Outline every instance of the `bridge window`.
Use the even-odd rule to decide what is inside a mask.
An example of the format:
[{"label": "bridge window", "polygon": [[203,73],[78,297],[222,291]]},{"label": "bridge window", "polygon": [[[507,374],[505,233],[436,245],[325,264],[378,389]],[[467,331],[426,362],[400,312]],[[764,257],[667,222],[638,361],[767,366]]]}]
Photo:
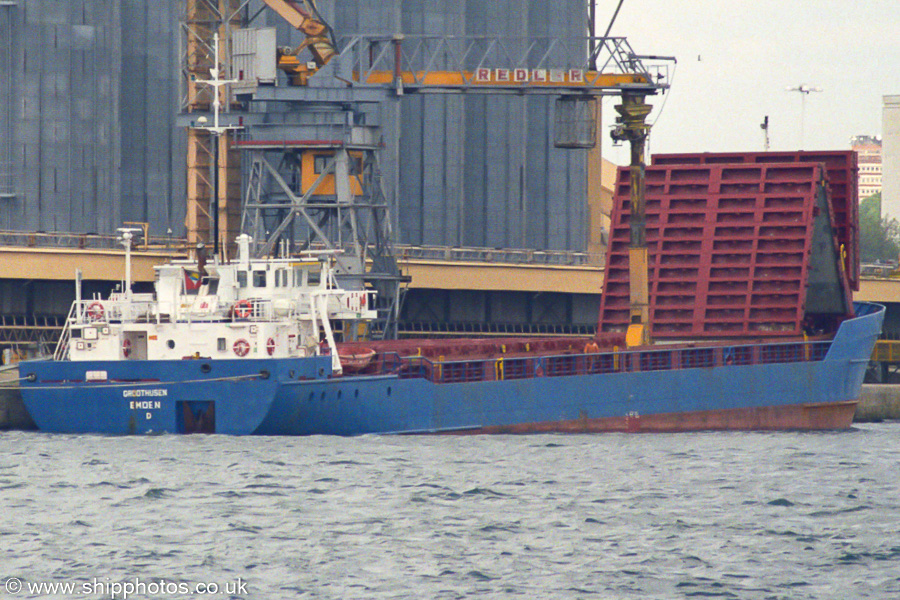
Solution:
[{"label": "bridge window", "polygon": [[253,287],[262,288],[267,287],[267,275],[266,271],[259,270],[261,271],[253,271]]}]

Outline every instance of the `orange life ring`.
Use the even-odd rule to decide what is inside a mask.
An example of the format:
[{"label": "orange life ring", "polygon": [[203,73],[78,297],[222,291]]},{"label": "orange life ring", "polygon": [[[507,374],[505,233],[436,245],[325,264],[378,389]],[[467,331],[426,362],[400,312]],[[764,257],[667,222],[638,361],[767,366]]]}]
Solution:
[{"label": "orange life ring", "polygon": [[89,304],[86,310],[86,314],[91,321],[99,321],[104,317],[105,311],[103,304],[98,301],[96,301]]},{"label": "orange life ring", "polygon": [[270,337],[266,343],[266,349],[269,356],[274,355],[276,348],[276,343],[274,339]]},{"label": "orange life ring", "polygon": [[126,358],[130,357],[132,349],[132,344],[131,339],[125,338],[122,343],[123,353]]},{"label": "orange life ring", "polygon": [[251,315],[252,311],[252,303],[248,300],[244,299],[237,302],[234,306],[234,314],[239,318],[247,318]]},{"label": "orange life ring", "polygon": [[236,355],[240,357],[244,357],[249,353],[250,349],[250,345],[248,341],[244,339],[239,339],[234,342],[233,346],[233,350]]}]

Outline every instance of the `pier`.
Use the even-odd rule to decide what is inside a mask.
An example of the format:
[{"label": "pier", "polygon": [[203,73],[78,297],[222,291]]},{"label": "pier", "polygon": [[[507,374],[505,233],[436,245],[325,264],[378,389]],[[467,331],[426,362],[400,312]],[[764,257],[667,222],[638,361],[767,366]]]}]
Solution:
[{"label": "pier", "polygon": [[18,377],[18,368],[15,364],[7,367],[0,368],[0,430],[14,429],[19,430],[31,430],[37,428],[25,408],[19,391],[14,382]]},{"label": "pier", "polygon": [[886,420],[900,420],[900,384],[863,384],[859,404],[855,413],[854,422],[862,423],[867,422],[878,422]]}]

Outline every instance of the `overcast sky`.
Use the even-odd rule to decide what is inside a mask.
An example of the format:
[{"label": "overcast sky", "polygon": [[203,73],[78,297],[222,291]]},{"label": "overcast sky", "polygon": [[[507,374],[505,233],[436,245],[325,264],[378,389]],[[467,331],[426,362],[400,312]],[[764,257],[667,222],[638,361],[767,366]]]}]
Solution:
[{"label": "overcast sky", "polygon": [[[651,119],[658,119],[651,136],[651,152],[763,151],[763,135],[759,125],[768,114],[771,150],[795,150],[801,147],[801,94],[784,89],[802,84],[819,87],[824,91],[806,96],[802,149],[813,150],[848,149],[851,135],[881,135],[882,95],[900,93],[900,0],[625,0],[610,35],[626,36],[637,54],[675,55],[678,60],[667,97],[654,98]],[[598,34],[604,32],[619,0],[598,0]],[[620,165],[628,161],[626,147],[614,149],[607,140],[603,155]],[[613,99],[604,100],[604,122],[607,127],[614,119]]]}]

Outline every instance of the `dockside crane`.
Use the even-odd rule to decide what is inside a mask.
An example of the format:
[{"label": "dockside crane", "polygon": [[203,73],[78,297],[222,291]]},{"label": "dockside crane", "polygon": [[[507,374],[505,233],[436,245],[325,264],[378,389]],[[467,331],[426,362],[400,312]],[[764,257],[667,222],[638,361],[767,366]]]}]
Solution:
[{"label": "dockside crane", "polygon": [[[254,48],[253,53],[232,55],[232,71],[241,81],[232,87],[232,97],[247,107],[255,103],[284,103],[288,110],[271,114],[249,111],[231,113],[246,129],[231,145],[243,151],[247,180],[243,205],[242,229],[255,237],[257,254],[269,253],[290,240],[298,226],[311,234],[301,247],[316,245],[343,251],[343,276],[374,290],[386,301],[379,335],[394,336],[402,279],[393,255],[391,221],[381,179],[379,151],[383,144],[379,127],[366,124],[362,106],[392,102],[407,94],[491,94],[556,96],[556,147],[589,148],[596,146],[598,96],[622,96],[620,123],[613,137],[631,142],[632,200],[632,325],[628,335],[629,345],[649,342],[647,265],[648,261],[643,213],[644,144],[650,127],[645,120],[651,109],[645,98],[668,89],[668,62],[674,59],[636,55],[624,37],[583,38],[570,44],[563,40],[508,40],[489,36],[470,37],[355,35],[338,41],[320,14],[314,0],[263,0],[264,4],[307,37],[297,48],[276,47],[273,30],[249,29],[235,30],[236,48]],[[284,71],[291,86],[275,85],[275,68]],[[644,64],[647,59],[659,59],[659,64]],[[317,116],[304,121],[303,113]]]},{"label": "dockside crane", "polygon": [[[263,0],[264,3],[293,27],[305,35],[306,39],[297,48],[283,47],[278,49],[278,65],[292,76],[294,84],[304,85],[308,77],[330,61],[337,54],[336,43],[332,29],[319,12],[315,0]],[[298,57],[307,48],[313,59],[312,64],[300,61]]]}]

